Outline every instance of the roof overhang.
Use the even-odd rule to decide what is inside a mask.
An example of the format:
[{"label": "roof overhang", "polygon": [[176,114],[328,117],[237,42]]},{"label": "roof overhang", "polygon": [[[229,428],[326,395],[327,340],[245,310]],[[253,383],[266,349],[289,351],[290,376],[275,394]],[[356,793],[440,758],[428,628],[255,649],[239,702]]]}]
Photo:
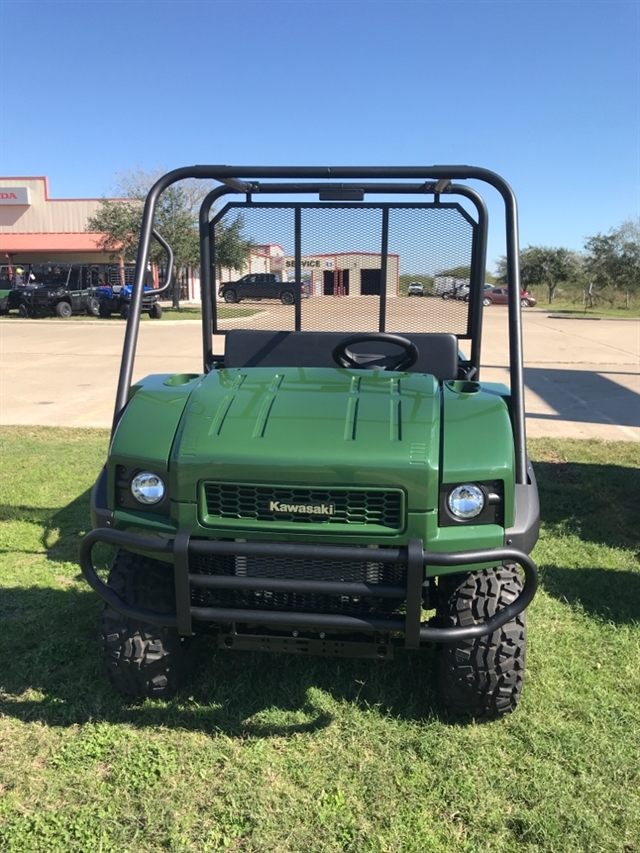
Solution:
[{"label": "roof overhang", "polygon": [[85,253],[89,252],[104,253],[99,244],[104,235],[97,233],[0,233],[0,254],[13,254],[30,252],[47,253],[74,252]]}]

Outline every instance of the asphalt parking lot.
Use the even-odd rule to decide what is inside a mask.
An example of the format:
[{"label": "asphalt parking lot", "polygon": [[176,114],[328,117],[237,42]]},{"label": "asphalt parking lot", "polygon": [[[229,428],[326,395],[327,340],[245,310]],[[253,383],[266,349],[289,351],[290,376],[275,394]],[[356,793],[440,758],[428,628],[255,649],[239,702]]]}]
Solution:
[{"label": "asphalt parking lot", "polygon": [[[527,435],[640,441],[640,320],[553,318],[545,310],[531,309],[523,311],[527,425]],[[118,320],[27,320],[7,318],[0,321],[0,424],[42,425],[84,427],[108,427],[111,423],[125,324]],[[202,359],[200,323],[196,321],[141,322],[134,380],[150,373],[200,372]],[[494,306],[484,314],[482,379],[508,382],[508,349],[506,307]],[[281,328],[280,306],[257,307],[256,314],[242,325],[258,328]],[[365,318],[361,310],[349,315],[351,329],[359,323],[353,317]],[[388,330],[396,330],[393,316],[388,317]],[[224,344],[218,339],[219,352]]]}]

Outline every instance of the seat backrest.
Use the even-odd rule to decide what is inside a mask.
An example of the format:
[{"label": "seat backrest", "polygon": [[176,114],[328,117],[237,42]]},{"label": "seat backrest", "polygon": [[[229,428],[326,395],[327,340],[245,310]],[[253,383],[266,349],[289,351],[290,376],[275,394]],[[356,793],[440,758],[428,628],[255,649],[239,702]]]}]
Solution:
[{"label": "seat backrest", "polygon": [[[226,333],[224,366],[231,368],[259,366],[264,367],[337,367],[332,355],[333,348],[352,333],[341,332],[297,332],[239,329],[233,329]],[[457,378],[458,372],[458,342],[455,335],[442,333],[414,333],[406,336],[418,347],[419,356],[415,364],[410,368],[410,372],[433,374],[439,381]]]}]

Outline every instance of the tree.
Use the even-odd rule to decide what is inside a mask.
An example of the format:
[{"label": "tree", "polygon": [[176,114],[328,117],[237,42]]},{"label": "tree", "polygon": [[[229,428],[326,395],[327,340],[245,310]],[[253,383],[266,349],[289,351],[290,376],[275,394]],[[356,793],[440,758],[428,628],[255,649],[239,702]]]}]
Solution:
[{"label": "tree", "polygon": [[[147,172],[137,169],[118,177],[114,191],[123,197],[115,200],[102,199],[98,210],[88,223],[89,230],[103,234],[98,246],[117,260],[132,261],[136,259],[145,198],[149,190],[164,171]],[[174,307],[179,307],[179,272],[185,267],[198,267],[200,262],[198,220],[200,204],[211,188],[211,182],[188,180],[171,185],[160,195],[155,214],[155,226],[174,251],[173,288]],[[242,236],[243,223],[240,216],[216,229],[217,256],[220,252],[223,265],[233,269],[242,270],[252,244]],[[162,264],[165,259],[164,250],[153,240],[151,250],[151,262]]]},{"label": "tree", "polygon": [[[557,286],[562,283],[579,280],[581,272],[581,260],[579,254],[563,247],[527,246],[520,254],[521,283],[524,288],[528,288],[534,285],[546,285],[548,289],[549,303],[553,303]],[[504,284],[508,284],[506,258],[502,257],[497,263],[497,279]]]},{"label": "tree", "polygon": [[241,271],[245,265],[252,243],[243,237],[244,219],[239,213],[233,220],[225,223],[226,216],[217,222],[215,226],[215,261],[220,279],[223,268]]},{"label": "tree", "polygon": [[630,294],[637,294],[640,290],[640,219],[624,221],[618,228],[613,228],[606,234],[598,234],[586,240],[584,245],[587,254],[584,260],[585,273],[589,281],[591,298],[594,286],[601,290],[609,287],[625,293],[628,307]]}]

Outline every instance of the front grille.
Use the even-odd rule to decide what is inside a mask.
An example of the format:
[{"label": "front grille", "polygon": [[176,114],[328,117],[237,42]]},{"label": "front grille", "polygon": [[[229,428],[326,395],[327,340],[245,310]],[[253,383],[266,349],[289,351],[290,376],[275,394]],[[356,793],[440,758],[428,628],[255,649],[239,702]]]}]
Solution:
[{"label": "front grille", "polygon": [[[245,519],[251,521],[304,524],[349,525],[382,528],[389,532],[402,531],[404,524],[404,493],[400,490],[371,489],[319,488],[271,486],[210,482],[204,484],[204,490],[207,520],[224,519]],[[315,513],[276,511],[272,508],[273,504],[306,507],[331,507],[331,513]]]},{"label": "front grille", "polygon": [[[219,556],[190,555],[190,573],[248,577],[337,581],[406,586],[406,566],[402,564],[389,564],[375,561],[375,549],[372,549],[372,561],[365,563],[266,557]],[[191,606],[242,608],[257,610],[326,613],[338,613],[347,615],[380,614],[390,614],[399,607],[401,601],[363,596],[358,597],[282,592],[235,590],[222,590],[191,587]]]}]

